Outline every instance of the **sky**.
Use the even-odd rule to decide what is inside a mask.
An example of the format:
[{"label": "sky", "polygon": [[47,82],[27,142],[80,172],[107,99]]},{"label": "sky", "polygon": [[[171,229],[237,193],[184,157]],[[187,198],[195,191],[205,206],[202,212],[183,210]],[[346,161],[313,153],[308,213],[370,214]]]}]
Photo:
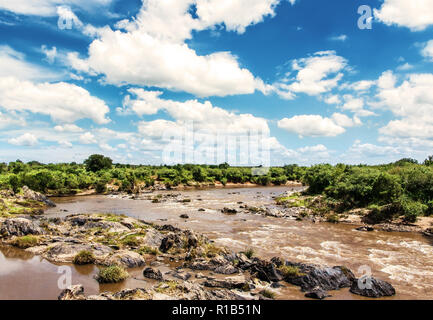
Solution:
[{"label": "sky", "polygon": [[[338,0],[328,1],[306,0],[32,0],[0,0],[0,162],[37,160],[44,163],[81,162],[91,154],[105,154],[116,162],[136,164],[170,164],[178,162],[282,165],[295,163],[305,165],[321,163],[380,164],[408,157],[422,161],[433,152],[433,0]],[[253,141],[258,141],[260,153],[255,153]]]}]

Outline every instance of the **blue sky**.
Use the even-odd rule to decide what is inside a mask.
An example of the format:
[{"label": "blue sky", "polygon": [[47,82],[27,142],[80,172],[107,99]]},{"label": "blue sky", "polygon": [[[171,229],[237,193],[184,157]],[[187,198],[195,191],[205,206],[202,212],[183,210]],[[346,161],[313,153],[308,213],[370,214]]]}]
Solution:
[{"label": "blue sky", "polygon": [[[407,156],[421,161],[433,152],[433,3],[420,0],[345,0],[327,1],[301,0],[103,0],[50,0],[13,2],[0,0],[0,162],[36,160],[46,162],[81,161],[91,153],[104,153],[118,162],[159,164],[165,162],[174,138],[182,137],[190,126],[196,140],[181,150],[195,154],[189,147],[206,152],[206,157],[182,156],[181,161],[220,162],[212,148],[220,138],[252,136],[252,132],[259,132],[269,148],[270,164],[357,163],[375,164],[394,161]],[[371,29],[360,29],[358,7],[368,5],[372,12]],[[242,141],[240,137],[236,148],[226,151],[227,160],[237,165],[242,154]],[[240,153],[238,157],[229,156],[230,152]]]}]

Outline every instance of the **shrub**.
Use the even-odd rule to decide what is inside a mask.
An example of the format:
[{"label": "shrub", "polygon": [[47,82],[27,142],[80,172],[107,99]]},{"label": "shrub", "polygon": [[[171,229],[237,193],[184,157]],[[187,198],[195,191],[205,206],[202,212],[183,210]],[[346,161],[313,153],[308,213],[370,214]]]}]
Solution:
[{"label": "shrub", "polygon": [[124,246],[128,246],[135,247],[139,246],[140,243],[136,235],[129,235],[127,236],[121,240],[121,242]]},{"label": "shrub", "polygon": [[102,155],[100,155],[94,154],[84,161],[85,167],[86,165],[86,170],[92,172],[97,172],[104,169],[111,169],[112,167],[112,160],[109,158]]},{"label": "shrub", "polygon": [[116,283],[121,282],[128,278],[129,276],[128,272],[123,268],[119,266],[115,265],[114,266],[110,266],[105,268],[100,269],[100,270],[97,277],[97,281],[100,283]]},{"label": "shrub", "polygon": [[326,221],[332,223],[339,223],[340,218],[339,217],[337,214],[328,214],[326,218]]},{"label": "shrub", "polygon": [[159,254],[160,253],[158,249],[146,246],[139,248],[138,253],[141,255],[147,255],[145,254],[155,255],[155,256]]},{"label": "shrub", "polygon": [[30,235],[25,236],[19,237],[13,240],[12,245],[21,249],[25,249],[36,246],[39,244],[39,240],[37,237]]},{"label": "shrub", "polygon": [[95,263],[95,259],[96,260],[92,252],[86,250],[82,250],[84,251],[81,251],[74,257],[73,262],[74,264],[79,265],[86,265]]}]

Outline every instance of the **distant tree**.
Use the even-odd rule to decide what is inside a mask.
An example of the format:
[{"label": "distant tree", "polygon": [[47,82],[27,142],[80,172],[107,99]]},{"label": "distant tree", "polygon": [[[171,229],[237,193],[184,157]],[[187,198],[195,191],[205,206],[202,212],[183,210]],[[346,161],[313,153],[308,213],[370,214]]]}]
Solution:
[{"label": "distant tree", "polygon": [[219,169],[227,169],[231,166],[226,162],[218,165]]},{"label": "distant tree", "polygon": [[416,159],[408,158],[405,158],[401,159],[395,162],[394,164],[400,166],[406,164],[418,164],[418,161]]},{"label": "distant tree", "polygon": [[87,171],[96,172],[97,172],[104,169],[111,169],[112,167],[112,163],[113,163],[111,159],[102,155],[101,155],[96,154],[92,155],[87,159],[84,162]]},{"label": "distant tree", "polygon": [[433,165],[433,156],[429,156],[424,162],[424,165],[429,166]]}]

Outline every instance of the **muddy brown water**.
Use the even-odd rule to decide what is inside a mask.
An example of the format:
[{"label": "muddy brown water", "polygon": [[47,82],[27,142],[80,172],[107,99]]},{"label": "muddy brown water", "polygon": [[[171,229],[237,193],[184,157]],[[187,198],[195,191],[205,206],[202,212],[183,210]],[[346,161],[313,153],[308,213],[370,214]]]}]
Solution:
[{"label": "muddy brown water", "polygon": [[[317,223],[242,213],[230,216],[220,213],[222,207],[239,208],[243,204],[254,206],[273,203],[273,197],[292,188],[284,187],[198,190],[178,192],[158,192],[162,194],[182,194],[182,198],[192,199],[190,203],[181,203],[171,200],[157,204],[147,200],[134,200],[117,197],[94,196],[63,198],[53,198],[58,207],[46,211],[46,216],[59,217],[77,213],[106,213],[123,214],[159,224],[171,224],[180,228],[188,228],[206,235],[217,243],[235,251],[253,248],[257,256],[268,258],[279,256],[288,260],[329,266],[344,265],[348,267],[358,276],[365,274],[365,270],[371,270],[372,276],[388,281],[393,284],[397,291],[397,296],[387,299],[433,299],[433,240],[418,234],[411,233],[365,232],[356,231],[354,226],[341,224]],[[61,291],[58,286],[59,276],[59,266],[55,265],[17,249],[0,247],[0,299],[55,299]],[[133,277],[121,284],[100,286],[93,278],[97,271],[96,267],[82,267],[70,266],[72,274],[73,284],[81,283],[85,286],[86,294],[94,294],[107,291],[118,291],[124,288],[146,287],[150,284],[141,279],[141,270],[132,270]],[[277,297],[284,299],[304,299],[298,287],[289,285],[278,291]],[[362,299],[345,289],[331,293],[334,299]],[[189,219],[179,218],[183,214],[187,214]],[[202,213],[199,209],[207,210]]]}]

